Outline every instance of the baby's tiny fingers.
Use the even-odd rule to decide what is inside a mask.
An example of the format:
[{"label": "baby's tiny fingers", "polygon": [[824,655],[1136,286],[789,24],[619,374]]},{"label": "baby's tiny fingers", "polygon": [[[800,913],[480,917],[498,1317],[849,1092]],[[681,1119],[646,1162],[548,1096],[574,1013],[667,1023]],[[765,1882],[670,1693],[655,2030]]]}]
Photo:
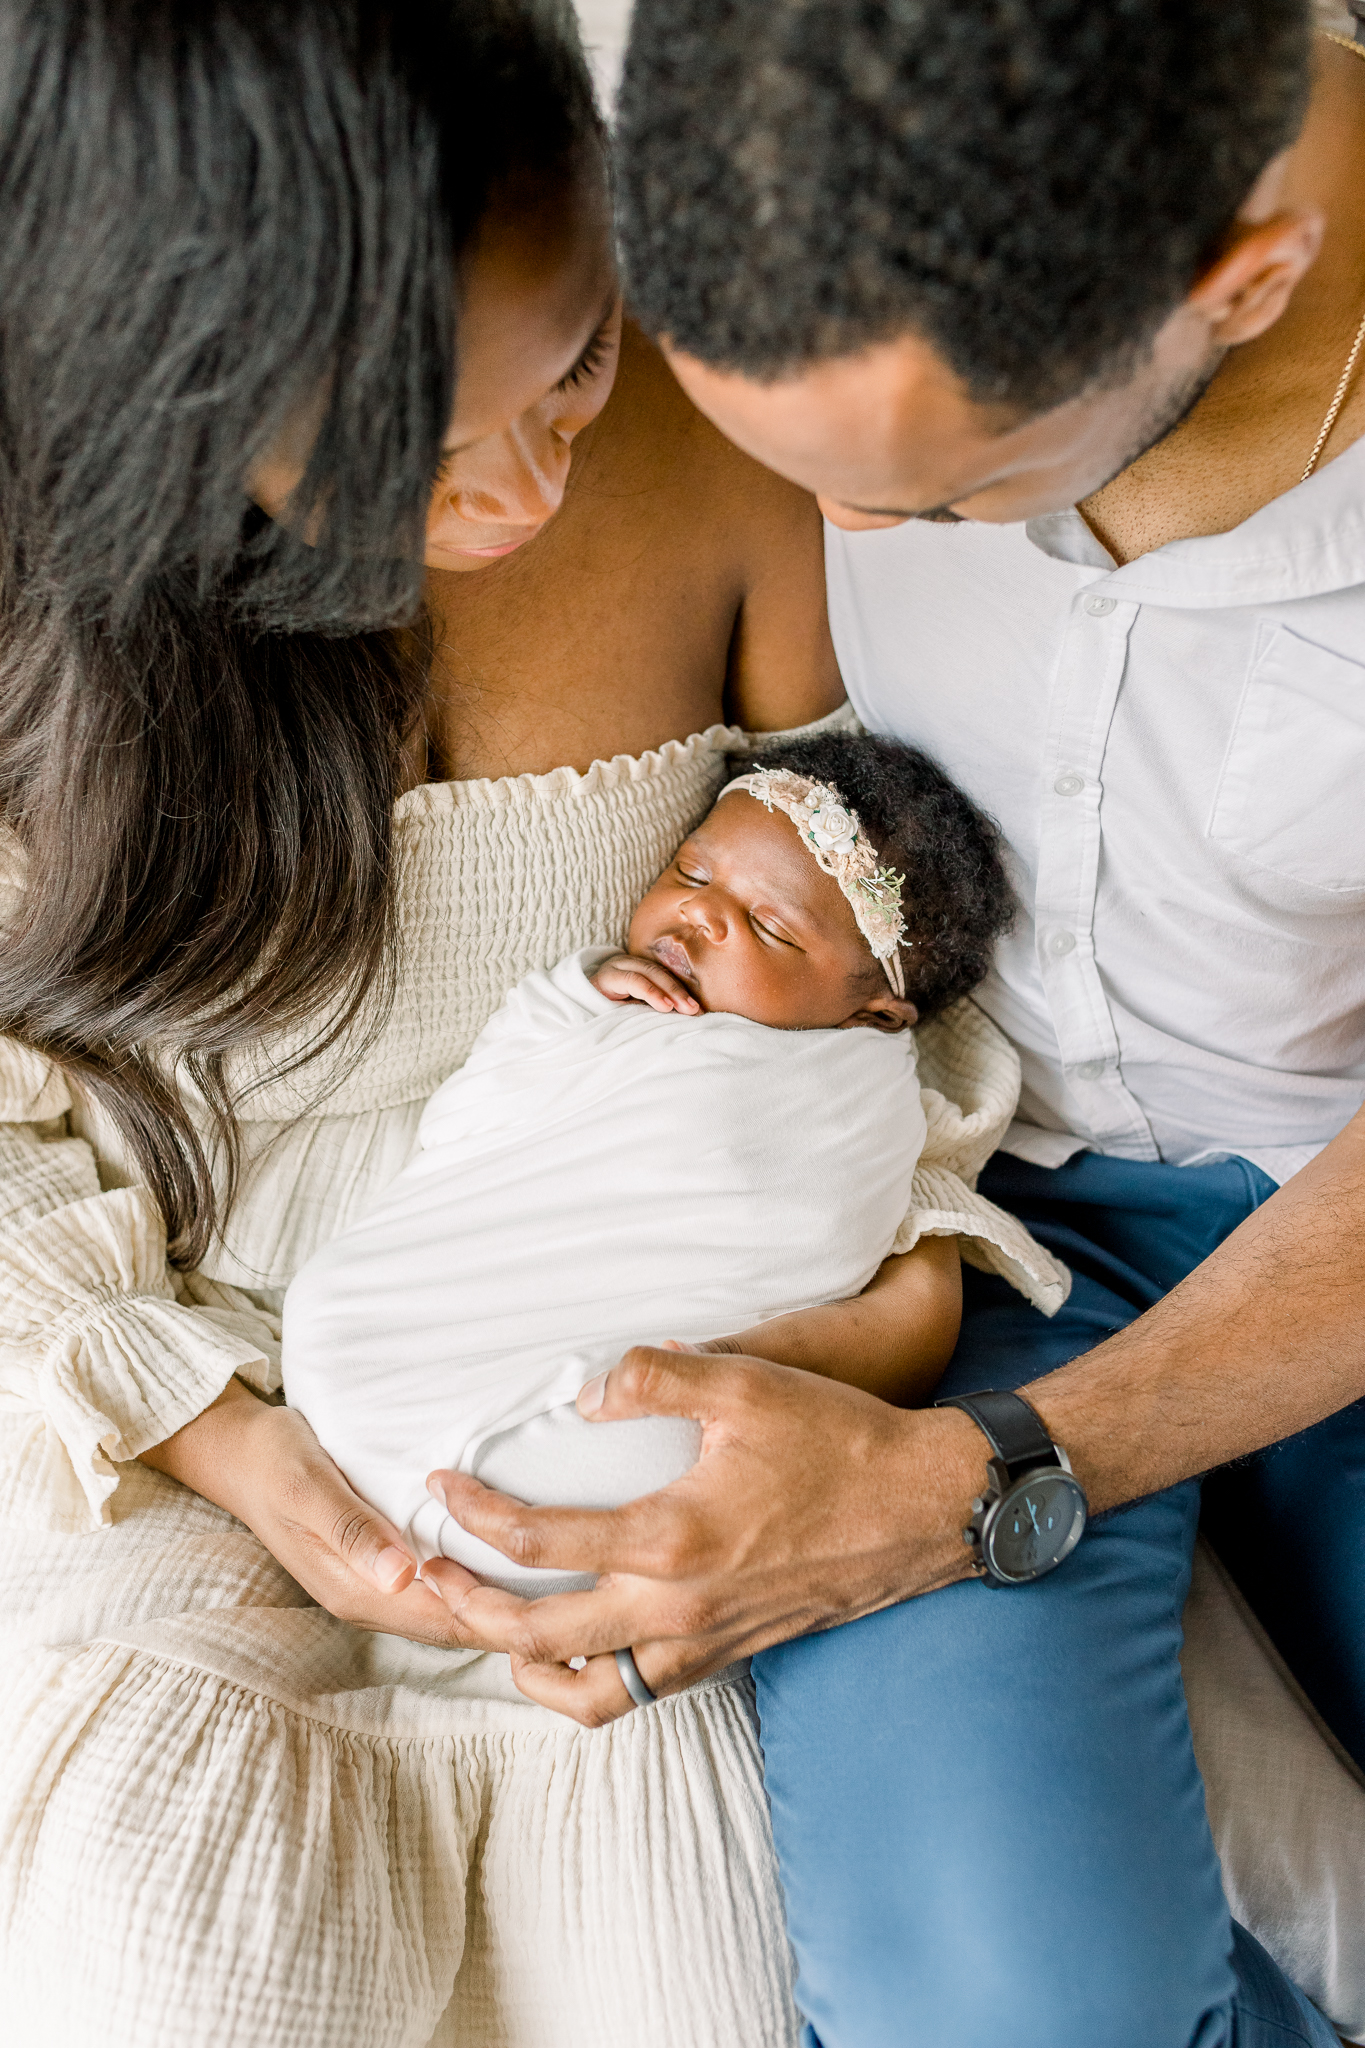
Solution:
[{"label": "baby's tiny fingers", "polygon": [[666,1012],[697,1009],[698,1005],[682,985],[666,970],[645,966],[632,969],[629,976],[632,992],[656,1011]]}]

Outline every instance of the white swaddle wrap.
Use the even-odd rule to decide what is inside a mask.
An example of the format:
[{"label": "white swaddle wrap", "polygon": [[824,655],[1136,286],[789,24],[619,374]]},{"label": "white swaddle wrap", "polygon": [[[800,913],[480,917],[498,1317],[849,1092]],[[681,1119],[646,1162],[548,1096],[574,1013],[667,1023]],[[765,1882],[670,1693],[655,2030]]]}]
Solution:
[{"label": "white swaddle wrap", "polygon": [[417,1153],[368,1214],[322,1249],[293,1280],[284,1307],[284,1388],[354,1486],[427,1557],[440,1552],[519,1592],[572,1583],[574,1575],[524,1571],[461,1530],[424,1488],[432,1468],[457,1467],[524,1500],[612,1506],[679,1477],[697,1458],[698,1426],[670,1419],[588,1425],[571,1405],[580,1387],[635,1342],[698,1341],[792,1310],[860,1292],[886,1255],[910,1204],[912,1175],[925,1135],[912,1036],[864,1028],[783,1032],[723,1013],[688,1017],[610,1001],[587,978],[611,951],[598,947],[524,979],[484,1029],[464,1066],[438,1089],[421,1116]]}]

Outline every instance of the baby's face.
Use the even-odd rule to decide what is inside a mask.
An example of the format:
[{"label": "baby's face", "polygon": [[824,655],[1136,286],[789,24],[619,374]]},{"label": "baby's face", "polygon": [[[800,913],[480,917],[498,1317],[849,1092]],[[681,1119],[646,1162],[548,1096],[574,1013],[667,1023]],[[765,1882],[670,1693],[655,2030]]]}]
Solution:
[{"label": "baby's face", "polygon": [[706,1011],[728,1012],[780,1028],[825,1028],[857,1023],[893,1031],[915,1021],[914,1005],[895,999],[836,881],[819,868],[790,819],[739,790],[724,797],[688,840],[634,913],[627,942],[631,955],[652,957],[679,979]]}]

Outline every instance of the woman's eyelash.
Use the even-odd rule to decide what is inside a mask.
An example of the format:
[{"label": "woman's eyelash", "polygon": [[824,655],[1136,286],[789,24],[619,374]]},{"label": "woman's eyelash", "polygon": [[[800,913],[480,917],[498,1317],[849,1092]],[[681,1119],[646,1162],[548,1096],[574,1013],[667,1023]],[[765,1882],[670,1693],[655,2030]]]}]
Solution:
[{"label": "woman's eyelash", "polygon": [[557,389],[561,392],[566,392],[590,381],[605,362],[608,353],[607,336],[608,323],[604,322],[588,344],[578,361],[562,380]]}]

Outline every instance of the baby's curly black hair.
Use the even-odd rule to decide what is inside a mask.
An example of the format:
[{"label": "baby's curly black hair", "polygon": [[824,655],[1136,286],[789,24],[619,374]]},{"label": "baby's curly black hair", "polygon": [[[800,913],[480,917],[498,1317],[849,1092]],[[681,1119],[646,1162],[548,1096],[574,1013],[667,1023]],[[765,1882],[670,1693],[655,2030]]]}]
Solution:
[{"label": "baby's curly black hair", "polygon": [[[752,756],[733,756],[729,767],[732,776],[760,768],[788,770],[833,786],[859,817],[883,864],[903,874],[904,934],[900,949],[907,996],[926,1019],[972,991],[988,973],[995,943],[1013,924],[1017,904],[1002,860],[1000,828],[926,754],[893,739],[878,735],[833,732],[756,747]],[[881,968],[869,961],[869,977],[881,982]]]}]

